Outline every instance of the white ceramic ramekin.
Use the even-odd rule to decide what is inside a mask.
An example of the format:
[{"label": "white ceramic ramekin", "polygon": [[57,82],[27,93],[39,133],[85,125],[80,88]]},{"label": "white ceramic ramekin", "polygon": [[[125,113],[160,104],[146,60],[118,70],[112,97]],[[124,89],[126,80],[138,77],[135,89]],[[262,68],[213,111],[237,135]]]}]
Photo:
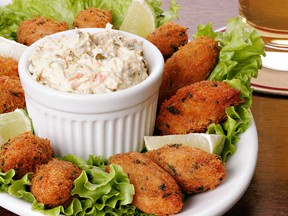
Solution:
[{"label": "white ceramic ramekin", "polygon": [[[141,151],[144,146],[143,135],[152,135],[154,128],[156,114],[158,95],[164,65],[164,61],[161,53],[152,43],[138,36],[125,32],[121,33],[127,37],[133,37],[143,42],[144,56],[148,63],[150,73],[147,79],[132,87],[112,93],[96,94],[77,94],[61,92],[42,85],[33,79],[28,70],[29,61],[29,57],[36,46],[48,38],[53,37],[58,37],[63,34],[75,34],[75,29],[50,35],[38,41],[30,46],[22,55],[19,62],[19,71],[20,77],[25,93],[27,109],[30,117],[32,118],[35,134],[41,137],[49,139],[54,148],[56,156],[63,156],[68,154],[72,154],[87,159],[90,154],[99,155],[106,159],[117,153],[132,151]],[[98,31],[102,31],[105,29],[81,29],[81,31],[88,31],[91,33]]]}]

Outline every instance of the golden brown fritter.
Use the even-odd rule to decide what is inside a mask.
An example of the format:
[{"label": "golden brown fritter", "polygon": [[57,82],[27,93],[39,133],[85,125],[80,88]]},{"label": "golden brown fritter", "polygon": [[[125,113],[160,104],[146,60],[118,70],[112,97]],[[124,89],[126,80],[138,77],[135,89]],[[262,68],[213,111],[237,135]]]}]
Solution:
[{"label": "golden brown fritter", "polygon": [[31,183],[31,191],[37,201],[42,203],[48,208],[52,208],[61,205],[65,208],[69,206],[74,197],[71,193],[74,187],[74,180],[80,176],[82,170],[75,165],[70,162],[66,161],[58,160],[60,159],[53,158],[49,163],[41,165],[37,168],[36,172],[33,177]]},{"label": "golden brown fritter", "polygon": [[181,188],[184,194],[193,194],[213,189],[222,182],[226,175],[225,165],[221,161],[220,156],[206,152],[200,149],[181,145],[182,144],[175,144],[173,145],[167,145],[155,150],[152,150],[146,153],[146,155],[165,170],[171,174]]},{"label": "golden brown fritter", "polygon": [[187,28],[184,27],[171,21],[164,24],[158,28],[153,32],[149,34],[146,38],[148,40],[156,46],[161,52],[165,60],[166,59],[167,59],[173,55],[179,48],[180,47],[184,45],[188,42],[188,39]]},{"label": "golden brown fritter", "polygon": [[88,8],[88,9],[81,11],[80,11],[76,17],[74,22],[73,23],[73,28],[105,28],[106,24],[108,23],[112,24],[112,15],[111,11],[102,9],[94,8]]},{"label": "golden brown fritter", "polygon": [[21,22],[18,28],[17,35],[17,40],[18,42],[28,46],[40,39],[48,35],[59,32],[63,31],[68,30],[68,23],[64,22],[59,22],[43,16],[40,17],[27,20]]},{"label": "golden brown fritter", "polygon": [[175,214],[181,211],[183,205],[182,194],[181,190],[172,176],[165,171],[150,159],[144,155],[138,152],[130,152],[128,153],[118,154],[112,157],[109,161],[110,164],[117,164],[121,166],[123,170],[128,176],[135,189],[135,194],[133,198],[133,204],[139,209],[145,213],[150,214],[162,215],[166,215]]},{"label": "golden brown fritter", "polygon": [[10,170],[10,169],[14,169],[16,172],[15,178],[18,179],[22,178],[26,173],[35,171],[37,166],[41,164],[46,163],[51,159],[53,154],[53,150],[48,140],[36,136],[30,133],[24,133],[14,138],[9,140],[1,147],[0,158],[0,169],[2,172],[6,172]]},{"label": "golden brown fritter", "polygon": [[10,57],[8,57],[0,56],[0,76],[19,76],[18,71],[18,61]]},{"label": "golden brown fritter", "polygon": [[224,122],[227,118],[225,111],[225,109],[231,106],[237,106],[244,101],[240,97],[241,92],[234,89],[224,82],[208,81],[201,81],[188,86],[186,86],[178,90],[176,94],[162,104],[161,108],[157,116],[156,126],[160,133],[164,135],[173,134],[184,134],[196,132],[206,132],[208,126],[212,123],[218,124]]},{"label": "golden brown fritter", "polygon": [[25,106],[25,100],[24,91],[21,84],[19,77],[13,76],[0,76],[0,114],[14,111],[17,108],[24,108]]},{"label": "golden brown fritter", "polygon": [[185,86],[207,79],[207,78],[213,70],[217,63],[220,49],[218,46],[216,41],[210,38],[202,36],[194,40],[189,42],[185,45],[179,48],[179,50],[173,54],[171,58],[166,61],[164,68],[163,76],[159,94],[159,101],[158,105],[161,106],[162,102],[169,98],[176,93],[177,90]]}]

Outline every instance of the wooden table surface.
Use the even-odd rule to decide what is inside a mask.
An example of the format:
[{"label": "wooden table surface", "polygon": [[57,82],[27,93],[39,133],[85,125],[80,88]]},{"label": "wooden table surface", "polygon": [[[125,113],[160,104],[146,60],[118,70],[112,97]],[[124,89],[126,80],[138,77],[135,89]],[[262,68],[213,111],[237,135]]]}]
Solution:
[{"label": "wooden table surface", "polygon": [[[256,123],[258,135],[259,145],[258,159],[254,175],[250,185],[245,193],[235,206],[226,213],[225,216],[246,215],[260,215],[258,216],[268,215],[281,216],[288,215],[288,122],[288,96],[277,96],[262,94],[255,92],[253,98],[253,104],[252,111]],[[225,26],[228,18],[238,16],[238,0],[195,0],[191,1],[185,0],[176,0],[181,6],[180,17],[176,22],[189,28],[190,37],[196,30],[198,23],[206,24],[211,21],[215,29]],[[11,216],[16,214],[14,214],[0,207],[0,216]],[[169,0],[163,0],[163,7],[167,8],[169,4]]]}]

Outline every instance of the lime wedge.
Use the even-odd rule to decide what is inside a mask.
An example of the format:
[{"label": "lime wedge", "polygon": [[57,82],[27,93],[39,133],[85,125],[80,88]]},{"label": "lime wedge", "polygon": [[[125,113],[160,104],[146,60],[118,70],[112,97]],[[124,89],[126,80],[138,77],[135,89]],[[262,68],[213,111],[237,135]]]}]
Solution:
[{"label": "lime wedge", "polygon": [[17,136],[25,132],[33,132],[33,128],[31,119],[30,118],[24,109],[17,109],[13,112],[5,113],[4,114],[0,114],[0,146],[6,142],[7,140]]},{"label": "lime wedge", "polygon": [[145,37],[150,33],[156,30],[154,14],[153,12],[149,6],[145,1],[146,0],[134,0],[130,6],[124,19],[120,27],[120,31],[121,30],[135,34],[142,37]]},{"label": "lime wedge", "polygon": [[210,153],[216,154],[220,155],[223,149],[225,140],[225,136],[223,135],[210,134],[200,133],[192,133],[188,134],[157,136],[144,136],[145,145],[148,151],[151,150],[157,149],[165,145],[170,144],[180,144],[184,145],[198,148]]}]

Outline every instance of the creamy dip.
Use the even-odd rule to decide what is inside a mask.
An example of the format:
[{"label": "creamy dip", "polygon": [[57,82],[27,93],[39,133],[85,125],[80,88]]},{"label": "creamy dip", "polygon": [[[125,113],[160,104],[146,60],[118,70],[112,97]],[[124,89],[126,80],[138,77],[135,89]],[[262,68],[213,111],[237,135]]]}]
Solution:
[{"label": "creamy dip", "polygon": [[58,38],[51,38],[47,39],[36,48],[29,60],[29,70],[35,80],[44,85],[59,91],[86,94],[91,94],[112,92],[127,88],[143,81],[148,75],[148,67],[143,55],[143,43],[134,39],[128,38],[119,32],[111,30],[111,26],[107,26],[104,31],[91,34],[87,32],[81,31],[76,29],[76,34],[65,36]]}]

